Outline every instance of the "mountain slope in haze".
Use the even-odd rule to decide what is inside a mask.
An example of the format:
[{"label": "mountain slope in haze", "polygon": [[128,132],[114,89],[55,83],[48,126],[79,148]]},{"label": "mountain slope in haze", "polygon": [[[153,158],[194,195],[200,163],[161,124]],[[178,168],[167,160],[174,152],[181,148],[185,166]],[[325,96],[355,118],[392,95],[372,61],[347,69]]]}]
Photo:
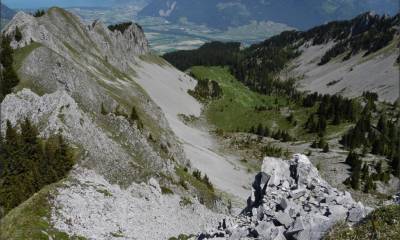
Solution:
[{"label": "mountain slope in haze", "polygon": [[16,12],[8,7],[2,3],[0,3],[0,12],[1,10],[0,17],[1,17],[0,22],[1,22],[0,29],[2,29],[8,22],[9,21],[13,18],[16,13]]},{"label": "mountain slope in haze", "polygon": [[[168,117],[138,83],[143,82],[152,83],[169,75],[169,80],[180,84],[178,89],[194,101],[185,91],[195,86],[189,78],[156,56],[150,55],[147,41],[141,28],[135,24],[130,24],[112,31],[99,20],[87,26],[76,16],[60,8],[51,8],[42,17],[34,17],[20,11],[6,27],[2,33],[12,38],[11,45],[14,49],[14,67],[20,79],[12,94],[7,95],[1,104],[2,126],[3,132],[8,119],[14,126],[27,117],[38,129],[40,136],[45,137],[55,134],[62,134],[78,153],[77,163],[70,175],[62,182],[44,188],[30,199],[8,213],[0,222],[0,239],[38,239],[49,236],[53,238],[64,234],[89,238],[106,239],[121,237],[140,239],[164,239],[184,233],[191,234],[198,232],[207,223],[220,216],[205,207],[213,208],[217,197],[204,182],[194,178],[188,169],[189,163],[183,148],[171,127]],[[155,231],[153,225],[142,223],[156,221],[159,225]],[[22,37],[16,38],[16,26],[20,30]],[[202,199],[203,205],[196,199]]]},{"label": "mountain slope in haze", "polygon": [[134,5],[146,5],[150,0],[88,0],[84,1],[78,0],[37,0],[33,2],[28,1],[24,0],[4,0],[3,3],[15,9],[27,9],[48,8],[54,6],[58,6],[67,8],[74,7],[86,7],[93,8],[110,7],[129,4]]},{"label": "mountain slope in haze", "polygon": [[271,21],[285,24],[300,29],[305,29],[330,21],[340,19],[347,19],[367,11],[376,11],[379,13],[395,14],[399,4],[394,0],[386,0],[382,1],[374,0],[336,0],[332,1],[308,0],[286,0],[282,1],[276,0],[220,0],[216,1],[212,0],[199,1],[193,0],[154,0],[140,12],[140,16],[153,16],[164,17],[169,20],[175,22],[186,20],[198,24],[204,24],[210,27],[225,29],[245,25],[253,20],[260,21]]}]

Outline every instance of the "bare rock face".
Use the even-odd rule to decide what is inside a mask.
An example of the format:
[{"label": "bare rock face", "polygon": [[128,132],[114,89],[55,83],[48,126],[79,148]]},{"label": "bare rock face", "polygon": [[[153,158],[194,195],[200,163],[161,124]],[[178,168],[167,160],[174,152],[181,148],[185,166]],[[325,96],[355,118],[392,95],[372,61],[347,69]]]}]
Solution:
[{"label": "bare rock face", "polygon": [[[8,119],[15,127],[27,117],[37,127],[42,137],[60,133],[76,150],[78,159],[74,169],[65,180],[63,186],[57,187],[51,202],[51,220],[48,224],[72,236],[83,236],[89,239],[111,239],[115,234],[127,236],[123,239],[164,239],[184,233],[190,234],[198,231],[211,221],[216,215],[193,199],[193,204],[182,210],[179,195],[163,196],[158,181],[174,181],[176,165],[187,165],[187,160],[181,145],[172,131],[163,113],[138,83],[136,71],[140,70],[145,71],[146,75],[152,76],[151,68],[141,69],[144,62],[141,55],[149,52],[148,43],[141,28],[134,23],[123,32],[111,31],[99,21],[87,27],[78,17],[62,9],[52,7],[41,17],[36,18],[23,12],[18,13],[2,32],[13,39],[11,44],[15,51],[21,54],[16,63],[17,71],[21,81],[12,94],[7,95],[1,104],[1,130],[5,132],[5,124]],[[129,119],[129,115],[134,107],[139,116],[141,125],[138,120]],[[14,39],[17,26],[23,36],[19,42]],[[155,227],[145,222],[156,221],[159,228],[156,232],[152,231]],[[150,66],[155,63],[145,62]]]},{"label": "bare rock face", "polygon": [[[118,56],[119,60],[115,59],[110,63],[116,66],[124,62],[134,61],[135,57],[145,54],[149,52],[148,42],[143,31],[138,25],[132,24],[129,28],[122,33],[118,31],[111,32],[101,21],[94,21],[90,26],[85,26],[78,17],[62,9],[54,7],[48,10],[44,16],[36,18],[29,14],[22,12],[18,12],[11,22],[5,28],[3,33],[14,38],[17,26],[23,35],[20,41],[13,40],[11,46],[16,49],[24,47],[34,42],[39,43],[63,55],[65,48],[72,48],[77,51],[81,50],[86,52],[89,51],[94,54],[99,54],[103,57],[108,57],[110,60]],[[90,43],[90,47],[85,47]]]},{"label": "bare rock face", "polygon": [[366,216],[370,209],[365,207],[360,202],[356,203],[348,192],[342,192],[332,187],[322,179],[317,170],[305,155],[297,154],[289,161],[268,157],[264,159],[261,172],[257,174],[252,185],[252,192],[247,202],[247,206],[237,219],[229,220],[227,225],[212,232],[200,235],[199,239],[209,239],[219,236],[230,239],[252,238],[274,240],[294,239],[299,240],[320,239],[329,228],[339,221],[346,221],[350,223],[357,223]]},{"label": "bare rock face", "polygon": [[[49,94],[59,91],[63,91],[73,99],[83,112],[92,117],[94,122],[103,128],[105,124],[107,129],[100,129],[113,135],[118,135],[122,141],[116,141],[120,145],[125,145],[129,138],[136,138],[136,133],[126,136],[129,131],[121,131],[118,124],[113,123],[112,114],[105,118],[101,114],[102,105],[109,114],[115,112],[117,108],[128,116],[133,106],[143,114],[142,118],[146,119],[159,143],[168,146],[166,155],[180,163],[185,164],[187,160],[183,154],[183,150],[172,132],[164,115],[158,107],[135,81],[136,72],[141,55],[149,53],[148,43],[141,28],[135,24],[130,25],[123,33],[119,31],[111,31],[102,23],[97,21],[88,26],[82,23],[78,17],[60,8],[51,8],[42,17],[35,17],[21,11],[8,24],[2,32],[13,39],[11,44],[18,52],[22,47],[26,53],[23,59],[19,59],[17,72],[22,81],[21,85],[17,87],[17,91],[25,87],[38,95]],[[20,41],[15,41],[15,34],[17,26],[23,36]],[[135,148],[130,150],[136,155],[140,155],[141,150]],[[152,145],[148,141],[146,145]],[[143,143],[148,140],[142,139]],[[144,138],[142,135],[137,138]]]},{"label": "bare rock face", "polygon": [[[174,170],[172,162],[161,158],[148,143],[145,135],[139,131],[137,127],[132,125],[124,118],[111,115],[108,118],[115,129],[116,135],[107,134],[90,115],[84,112],[75,101],[75,100],[64,91],[58,91],[54,93],[39,96],[26,88],[16,94],[7,95],[1,104],[2,128],[4,132],[7,119],[14,125],[27,118],[33,122],[38,127],[39,131],[44,138],[56,133],[60,133],[70,142],[79,148],[82,153],[82,158],[78,165],[94,170],[111,182],[126,186],[140,178],[141,172],[137,165],[141,163],[136,160],[141,155],[146,155],[148,161],[146,168],[154,170],[156,172],[165,172],[166,174]],[[119,136],[125,144],[123,146],[120,141],[116,140],[114,136]]]}]

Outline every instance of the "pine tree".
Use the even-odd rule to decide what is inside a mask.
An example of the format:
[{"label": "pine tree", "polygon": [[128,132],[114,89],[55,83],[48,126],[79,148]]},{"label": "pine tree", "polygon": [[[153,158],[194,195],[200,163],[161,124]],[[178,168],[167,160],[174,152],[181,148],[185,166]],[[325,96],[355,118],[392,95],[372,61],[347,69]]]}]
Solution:
[{"label": "pine tree", "polygon": [[135,107],[133,105],[130,116],[130,120],[135,121],[139,121],[139,116],[137,112]]},{"label": "pine tree", "polygon": [[256,130],[257,135],[262,136],[264,136],[265,131],[264,133],[264,128],[260,122],[259,125],[257,127],[257,132]]},{"label": "pine tree", "polygon": [[19,42],[22,40],[22,34],[18,27],[19,26],[16,26],[15,31],[15,39],[18,43]]},{"label": "pine tree", "polygon": [[369,176],[369,168],[367,164],[364,164],[362,168],[362,172],[361,177],[362,180],[366,180]]},{"label": "pine tree", "polygon": [[12,89],[19,83],[19,79],[13,67],[13,50],[10,45],[11,41],[9,37],[2,36],[1,39],[1,47],[0,62],[3,67],[2,74],[0,74],[0,95],[1,93],[0,99],[0,101],[3,97],[12,92]]},{"label": "pine tree", "polygon": [[326,153],[328,153],[330,151],[329,146],[329,145],[327,142],[323,148],[323,152]]},{"label": "pine tree", "polygon": [[373,183],[373,178],[371,176],[367,176],[366,179],[365,185],[364,186],[364,190],[362,190],[366,193],[370,193],[372,191],[376,189],[376,186],[374,182]]},{"label": "pine tree", "polygon": [[101,114],[103,115],[107,115],[108,114],[105,108],[104,103],[102,103],[101,106]]},{"label": "pine tree", "polygon": [[360,182],[360,172],[359,168],[355,168],[357,169],[353,169],[351,176],[351,181],[350,183],[352,188],[356,190],[360,189],[359,188]]},{"label": "pine tree", "polygon": [[314,140],[310,146],[312,148],[318,148],[318,144],[316,140]]},{"label": "pine tree", "polygon": [[249,133],[251,133],[255,134],[256,132],[255,127],[254,126],[250,126],[252,127],[250,128]]},{"label": "pine tree", "polygon": [[59,149],[58,150],[56,160],[58,164],[60,166],[59,170],[60,169],[58,177],[64,177],[68,170],[72,168],[74,164],[73,154],[71,150],[68,146],[61,134],[57,135]]},{"label": "pine tree", "polygon": [[393,175],[398,176],[396,177],[400,177],[400,151],[398,150],[396,154],[394,154],[393,158],[392,156],[391,164],[393,171]]},{"label": "pine tree", "polygon": [[382,114],[378,121],[377,128],[383,135],[387,135],[387,122],[386,118],[384,114]]},{"label": "pine tree", "polygon": [[51,136],[45,143],[44,154],[44,158],[40,165],[40,172],[42,176],[46,176],[43,182],[44,184],[48,184],[54,182],[58,179],[57,168],[57,161],[56,155],[59,148],[58,140],[56,136]]},{"label": "pine tree", "polygon": [[41,189],[44,185],[59,181],[61,178],[65,177],[74,164],[74,156],[70,148],[61,136],[57,136],[51,137],[46,141],[41,140],[38,136],[38,131],[27,118],[20,126],[21,130],[19,134],[9,121],[6,122],[7,129],[5,139],[0,142],[0,159],[1,165],[5,167],[0,173],[0,204],[3,208],[3,213],[6,213],[27,199],[33,194]]}]

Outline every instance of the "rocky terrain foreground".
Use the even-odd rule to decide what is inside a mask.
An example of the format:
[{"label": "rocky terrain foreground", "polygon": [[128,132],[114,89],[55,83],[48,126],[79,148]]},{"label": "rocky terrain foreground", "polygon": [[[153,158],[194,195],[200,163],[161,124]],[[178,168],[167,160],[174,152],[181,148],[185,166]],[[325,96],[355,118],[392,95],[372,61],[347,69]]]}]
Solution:
[{"label": "rocky terrain foreground", "polygon": [[362,203],[354,201],[349,193],[340,191],[332,187],[322,179],[317,170],[305,155],[297,154],[290,161],[268,157],[264,159],[261,172],[257,174],[252,185],[252,192],[247,201],[247,206],[240,217],[236,218],[225,219],[214,229],[200,235],[199,239],[225,238],[230,239],[244,239],[251,238],[271,240],[277,240],[294,239],[298,240],[321,239],[332,226],[341,221],[346,221],[351,224],[357,223],[367,215],[372,209],[365,207]]}]

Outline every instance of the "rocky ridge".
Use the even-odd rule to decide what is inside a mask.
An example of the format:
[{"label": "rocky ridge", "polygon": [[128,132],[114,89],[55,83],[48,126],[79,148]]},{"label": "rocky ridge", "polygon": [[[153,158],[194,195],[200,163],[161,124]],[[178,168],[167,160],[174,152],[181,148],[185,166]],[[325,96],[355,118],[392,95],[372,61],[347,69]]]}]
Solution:
[{"label": "rocky ridge", "polygon": [[[21,81],[12,94],[7,95],[1,104],[1,123],[3,131],[7,119],[15,126],[27,117],[36,126],[43,137],[60,133],[75,148],[78,160],[73,170],[61,185],[52,187],[49,211],[52,215],[47,224],[71,236],[80,236],[90,239],[164,239],[184,233],[189,234],[198,232],[215,218],[219,216],[199,203],[191,194],[192,186],[184,191],[175,185],[179,180],[175,170],[177,166],[186,166],[188,161],[181,145],[172,131],[164,113],[143,88],[138,83],[140,78],[152,79],[167,75],[177,79],[183,74],[158,58],[149,54],[148,43],[140,27],[133,23],[124,33],[109,30],[103,23],[97,21],[87,27],[78,17],[60,8],[51,8],[42,17],[34,17],[20,11],[5,28],[2,33],[12,38],[12,45],[17,56],[15,66]],[[166,195],[160,193],[160,185],[169,185],[176,194]],[[129,119],[131,108],[135,108],[143,125]],[[153,226],[142,223],[155,220],[163,227],[156,232],[152,231]],[[12,234],[0,224],[0,237],[11,238]],[[182,207],[180,194],[191,199],[191,204]],[[23,36],[20,41],[15,40],[16,26]],[[51,230],[41,229],[43,234],[54,239]],[[128,207],[113,206],[114,202]],[[185,226],[188,218],[194,221]],[[175,215],[171,219],[172,211]]]},{"label": "rocky ridge", "polygon": [[252,192],[247,202],[247,206],[238,218],[226,219],[219,223],[219,227],[202,234],[199,239],[225,238],[230,239],[255,239],[277,240],[294,239],[298,240],[319,239],[335,224],[342,220],[352,224],[357,223],[367,215],[372,209],[365,207],[362,203],[354,201],[349,193],[340,191],[332,187],[322,179],[317,170],[305,155],[297,154],[289,161],[268,157],[264,159],[261,172],[257,174],[252,185]]},{"label": "rocky ridge", "polygon": [[[123,33],[118,31],[112,32],[102,23],[97,21],[89,26],[84,25],[78,17],[60,8],[50,8],[43,17],[37,18],[20,11],[6,27],[2,33],[12,37],[11,45],[17,51],[30,50],[25,58],[19,61],[18,74],[22,81],[15,91],[30,88],[9,97],[3,103],[2,125],[8,118],[14,125],[23,117],[29,117],[41,128],[43,135],[57,132],[61,129],[70,141],[80,147],[85,154],[84,164],[106,176],[108,180],[122,184],[132,183],[133,174],[137,169],[137,165],[147,164],[146,169],[170,170],[174,167],[165,168],[165,164],[172,159],[184,164],[186,159],[163,114],[160,110],[135,81],[135,69],[139,68],[140,56],[149,52],[148,43],[143,32],[137,25],[133,24]],[[137,126],[129,123],[123,115],[128,115],[133,105],[141,114],[147,128],[140,132]],[[23,38],[19,41],[13,39],[16,27],[20,28]],[[159,139],[159,146],[155,146],[148,138],[149,134]],[[111,163],[125,161],[124,166],[118,169],[113,167]],[[168,153],[164,157],[160,150],[161,145],[166,146]],[[107,114],[101,114],[101,105],[105,108]],[[142,156],[148,156],[148,161],[144,161]],[[51,117],[54,121],[45,122]],[[149,165],[160,166],[155,169]],[[65,106],[75,106],[70,108]]]}]

